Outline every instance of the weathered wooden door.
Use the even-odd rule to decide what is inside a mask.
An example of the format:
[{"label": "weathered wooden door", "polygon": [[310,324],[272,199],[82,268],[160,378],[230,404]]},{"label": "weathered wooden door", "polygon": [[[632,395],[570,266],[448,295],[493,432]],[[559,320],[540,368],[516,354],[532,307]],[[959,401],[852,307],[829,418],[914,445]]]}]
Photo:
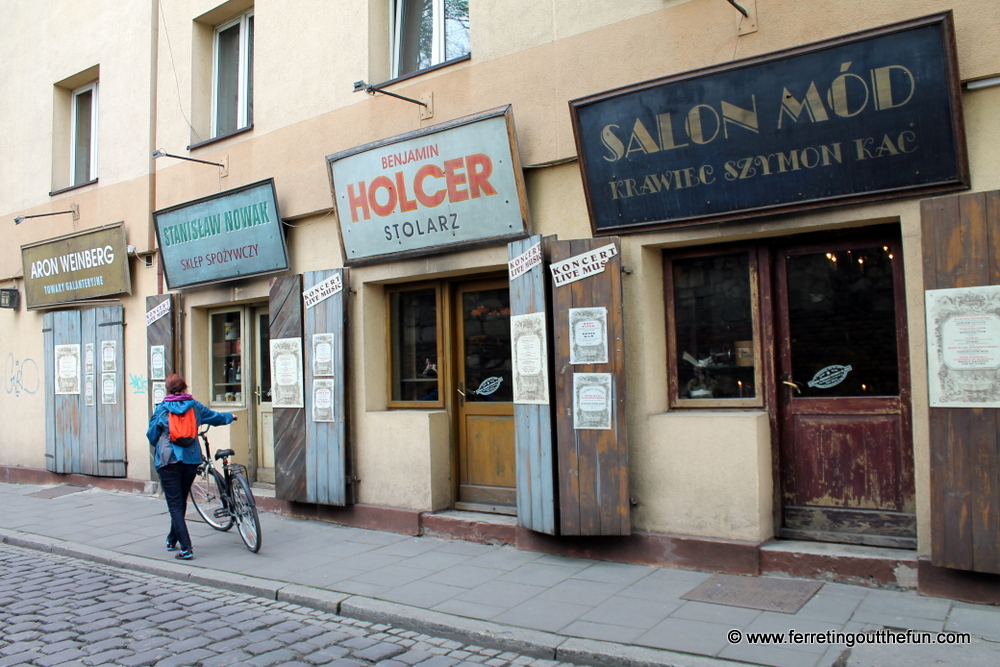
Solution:
[{"label": "weathered wooden door", "polygon": [[270,333],[269,314],[266,307],[258,307],[251,311],[253,334],[251,339],[253,359],[252,394],[252,402],[254,413],[254,437],[257,451],[256,456],[256,480],[267,483],[275,483],[274,469],[275,465],[273,433],[273,418],[270,358]]},{"label": "weathered wooden door", "polygon": [[508,283],[502,279],[457,284],[454,290],[455,336],[457,404],[456,414],[459,450],[458,465],[458,508],[516,514],[516,477],[510,337],[510,299]]},{"label": "weathered wooden door", "polygon": [[778,249],[775,257],[778,370],[777,389],[779,408],[783,537],[914,548],[916,539],[907,341],[901,245],[898,238],[861,238],[857,240]]}]

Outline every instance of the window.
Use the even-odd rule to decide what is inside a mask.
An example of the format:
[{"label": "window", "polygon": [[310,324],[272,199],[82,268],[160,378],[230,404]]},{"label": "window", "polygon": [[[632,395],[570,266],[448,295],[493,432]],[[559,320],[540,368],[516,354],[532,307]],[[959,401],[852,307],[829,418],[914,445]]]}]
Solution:
[{"label": "window", "polygon": [[95,82],[72,91],[71,99],[71,135],[70,142],[71,152],[70,161],[71,165],[70,184],[75,186],[94,180],[97,176],[97,129],[98,107],[98,84]]},{"label": "window", "polygon": [[393,35],[392,78],[398,77],[468,55],[470,51],[469,40],[469,0],[394,0],[392,13]]},{"label": "window", "polygon": [[215,403],[226,403],[243,405],[244,401],[242,390],[242,343],[243,339],[241,311],[218,312],[210,314],[211,356],[211,395],[208,399]]},{"label": "window", "polygon": [[671,402],[681,407],[748,407],[762,405],[757,323],[758,319],[755,278],[758,273],[755,253],[744,250],[722,254],[667,257],[664,268],[667,300]]},{"label": "window", "polygon": [[221,136],[252,125],[253,81],[253,43],[254,21],[252,12],[248,12],[216,28],[214,42],[212,135]]},{"label": "window", "polygon": [[399,404],[411,404],[415,407],[439,407],[443,405],[440,367],[441,349],[440,331],[441,324],[440,291],[435,285],[421,288],[393,291],[388,294],[390,385],[389,391],[390,403],[397,407],[407,407]]}]

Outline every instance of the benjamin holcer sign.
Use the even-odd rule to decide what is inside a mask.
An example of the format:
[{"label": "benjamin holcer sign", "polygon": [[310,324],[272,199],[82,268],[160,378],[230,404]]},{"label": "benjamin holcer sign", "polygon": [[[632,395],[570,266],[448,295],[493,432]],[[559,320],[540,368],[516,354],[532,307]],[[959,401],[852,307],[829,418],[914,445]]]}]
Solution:
[{"label": "benjamin holcer sign", "polygon": [[277,207],[273,181],[270,179],[162,210],[153,213],[168,288],[174,289],[284,271],[289,267],[284,235]]},{"label": "benjamin holcer sign", "polygon": [[513,121],[509,106],[327,156],[345,256],[345,265],[368,263],[384,259],[430,254],[458,248],[499,243],[527,235],[527,210],[522,177],[514,139]]},{"label": "benjamin holcer sign", "polygon": [[967,188],[969,182],[950,12],[782,52],[684,74],[572,101],[570,105],[594,233],[606,234],[763,215],[834,204]]}]

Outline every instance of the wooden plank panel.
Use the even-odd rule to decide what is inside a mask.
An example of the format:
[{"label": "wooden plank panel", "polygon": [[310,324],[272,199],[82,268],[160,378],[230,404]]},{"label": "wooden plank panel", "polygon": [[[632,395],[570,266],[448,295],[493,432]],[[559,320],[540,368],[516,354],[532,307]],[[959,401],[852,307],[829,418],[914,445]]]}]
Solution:
[{"label": "wooden plank panel", "polygon": [[[81,326],[81,366],[83,395],[80,404],[80,439],[78,444],[80,461],[80,473],[90,475],[98,475],[98,432],[98,407],[100,403],[100,358],[101,348],[97,333],[97,309],[80,310]],[[87,405],[86,389],[87,369],[87,346],[91,346],[93,363],[93,405]]]},{"label": "wooden plank panel", "polygon": [[[306,494],[310,502],[329,505],[345,505],[350,502],[348,465],[349,453],[347,434],[348,401],[346,375],[346,310],[348,293],[347,272],[342,269],[308,272],[303,275],[302,287],[304,291],[336,275],[340,276],[343,289],[304,311],[304,346],[306,398]],[[319,376],[334,381],[333,400],[334,413],[332,422],[317,422],[312,419],[315,396],[313,391],[315,350],[313,337],[317,334],[333,334],[332,360],[333,376]]]},{"label": "wooden plank panel", "polygon": [[[64,473],[80,473],[80,463],[77,449],[74,457],[74,447],[78,447],[80,436],[80,406],[83,399],[82,390],[80,394],[62,394],[54,396],[55,434],[55,472]],[[80,332],[81,320],[79,311],[59,311],[54,314],[54,345],[81,344]],[[81,345],[81,358],[83,350]]]},{"label": "wooden plank panel", "polygon": [[[548,534],[556,534],[556,492],[553,462],[554,434],[553,414],[551,400],[553,394],[551,353],[552,339],[549,331],[543,353],[547,361],[550,404],[544,405],[514,404],[517,506],[518,523],[521,527]],[[544,261],[510,281],[510,306],[512,316],[537,313],[548,313],[546,267]],[[508,244],[509,259],[516,258],[536,245],[544,243],[540,234]],[[548,314],[545,321],[551,321]]]},{"label": "wooden plank panel", "polygon": [[178,308],[177,298],[171,294],[160,294],[146,297],[146,312],[150,311],[165,301],[171,301],[170,312],[146,327],[147,344],[146,349],[148,409],[150,416],[154,410],[153,399],[153,371],[151,365],[151,347],[160,345],[164,346],[164,370],[163,377],[165,378],[176,372],[179,367],[179,362],[176,357],[177,351],[175,325]]},{"label": "wooden plank panel", "polygon": [[103,341],[112,341],[115,345],[114,377],[115,383],[114,398],[112,403],[104,403],[103,383],[105,374],[101,372],[100,390],[95,398],[98,416],[96,445],[97,451],[97,468],[94,475],[123,478],[126,474],[127,463],[126,452],[125,403],[125,387],[126,377],[124,365],[125,356],[124,345],[124,313],[121,305],[100,307],[96,312],[96,350],[102,350]]},{"label": "wooden plank panel", "polygon": [[[630,533],[627,473],[627,443],[624,404],[625,396],[620,243],[616,237],[551,243],[551,262],[555,263],[612,243],[620,250],[607,263],[603,271],[566,285],[553,287],[554,364],[556,380],[558,474],[560,535],[626,535]],[[609,360],[607,364],[570,364],[569,309],[583,307],[607,307]],[[612,373],[612,429],[573,429],[573,377],[575,373]]]},{"label": "wooden plank panel", "polygon": [[54,313],[50,311],[43,314],[43,338],[44,360],[43,364],[44,382],[45,426],[45,460],[46,470],[56,472],[56,426],[55,403],[54,324]]},{"label": "wooden plank panel", "polygon": [[[306,413],[304,408],[274,408],[275,489],[277,498],[285,500],[307,502],[306,475]],[[302,338],[302,320],[301,275],[279,276],[272,281],[269,298],[270,339]]]}]

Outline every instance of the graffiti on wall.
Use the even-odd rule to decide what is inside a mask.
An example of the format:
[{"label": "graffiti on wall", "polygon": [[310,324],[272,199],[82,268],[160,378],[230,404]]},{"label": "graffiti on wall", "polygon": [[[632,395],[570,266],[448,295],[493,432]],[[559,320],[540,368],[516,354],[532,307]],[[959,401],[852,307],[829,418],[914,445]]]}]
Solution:
[{"label": "graffiti on wall", "polygon": [[18,398],[22,393],[34,394],[38,391],[40,384],[40,376],[36,362],[30,358],[16,359],[12,351],[7,357],[4,378],[5,390],[7,394],[13,394]]},{"label": "graffiti on wall", "polygon": [[144,375],[129,373],[129,385],[131,388],[133,394],[146,394],[146,387],[147,383]]}]

